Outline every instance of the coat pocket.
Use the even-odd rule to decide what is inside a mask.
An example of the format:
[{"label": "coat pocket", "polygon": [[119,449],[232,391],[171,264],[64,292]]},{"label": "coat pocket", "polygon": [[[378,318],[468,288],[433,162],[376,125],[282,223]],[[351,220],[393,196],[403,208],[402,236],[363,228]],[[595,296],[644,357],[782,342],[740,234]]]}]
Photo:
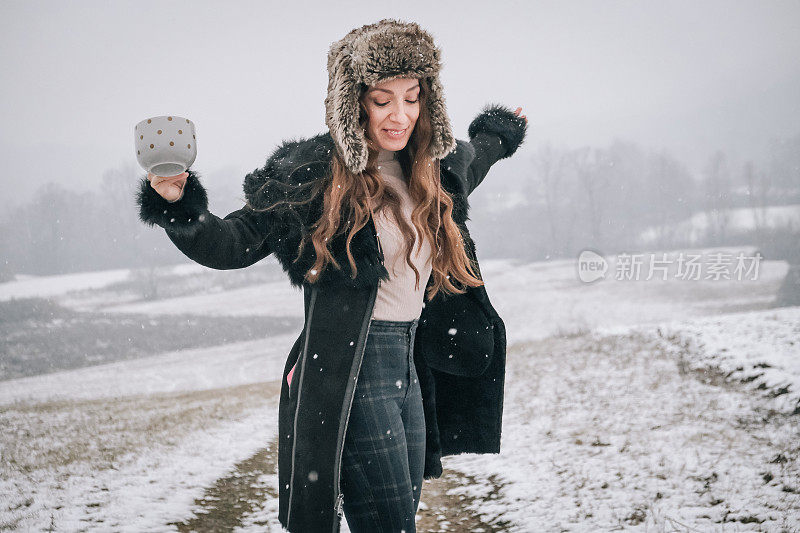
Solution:
[{"label": "coat pocket", "polygon": [[415,345],[431,368],[445,373],[467,377],[479,376],[488,368],[494,355],[495,339],[495,322],[485,311],[483,307],[468,289],[464,294],[446,295],[440,291],[432,301],[427,303],[420,318]]}]

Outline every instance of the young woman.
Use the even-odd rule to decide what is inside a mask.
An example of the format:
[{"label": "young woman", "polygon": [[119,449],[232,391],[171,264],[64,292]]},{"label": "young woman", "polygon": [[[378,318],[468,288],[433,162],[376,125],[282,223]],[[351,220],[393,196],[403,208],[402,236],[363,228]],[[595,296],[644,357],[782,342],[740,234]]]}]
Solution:
[{"label": "young woman", "polygon": [[208,212],[206,194],[194,170],[172,177],[147,176],[137,197],[143,222],[159,225],[186,256],[216,270],[247,267],[274,252],[293,285],[304,290],[305,324],[285,363],[280,401],[278,447],[279,521],[290,532],[339,531],[342,512],[352,532],[413,532],[423,481],[442,475],[441,456],[462,453],[499,453],[506,345],[504,324],[488,300],[467,222],[468,198],[496,161],[513,155],[524,139],[528,122],[523,114],[490,104],[469,126],[469,143],[453,138],[439,77],[441,55],[431,36],[414,23],[384,20],[354,30],[329,48],[326,123],[330,131],[308,139],[282,143],[262,167],[244,177],[247,205],[222,219]]}]

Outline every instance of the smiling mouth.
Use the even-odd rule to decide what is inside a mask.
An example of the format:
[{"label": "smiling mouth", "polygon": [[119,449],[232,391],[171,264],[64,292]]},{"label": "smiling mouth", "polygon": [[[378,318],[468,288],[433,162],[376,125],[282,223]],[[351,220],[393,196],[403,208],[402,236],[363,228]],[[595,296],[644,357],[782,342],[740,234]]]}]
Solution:
[{"label": "smiling mouth", "polygon": [[400,130],[384,129],[383,131],[387,133],[390,137],[399,137],[403,136],[407,129],[408,128]]}]

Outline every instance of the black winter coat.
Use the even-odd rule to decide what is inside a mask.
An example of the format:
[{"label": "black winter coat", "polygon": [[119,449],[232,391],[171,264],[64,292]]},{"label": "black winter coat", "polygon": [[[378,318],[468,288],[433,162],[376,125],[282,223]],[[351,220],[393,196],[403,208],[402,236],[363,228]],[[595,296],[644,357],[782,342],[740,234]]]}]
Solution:
[{"label": "black winter coat", "polygon": [[[300,259],[294,262],[302,234],[322,213],[321,200],[296,208],[261,213],[246,206],[221,218],[207,211],[207,196],[196,172],[190,170],[182,199],[174,203],[166,202],[143,177],[137,198],[143,222],[163,226],[168,236],[188,258],[213,269],[244,268],[274,253],[294,286],[304,289],[305,325],[290,351],[283,371],[279,413],[278,466],[280,523],[291,532],[339,532],[342,511],[340,481],[342,451],[346,429],[379,282],[388,278],[372,220],[354,236],[351,248],[357,267],[357,278],[351,279],[343,238],[334,238],[329,246],[342,270],[327,269],[313,285],[303,279],[316,258],[312,245],[307,245]],[[427,429],[425,479],[442,475],[441,457],[461,453],[500,453],[506,350],[505,327],[483,287],[469,288],[463,297],[448,299],[441,291],[422,309],[414,347],[416,369],[420,380]],[[467,229],[468,195],[480,184],[494,163],[513,154],[524,140],[527,123],[503,106],[489,105],[469,124],[469,142],[457,140],[457,148],[441,161],[441,183],[454,200],[453,218],[461,230],[467,252],[480,276],[475,247]],[[245,176],[244,191],[249,203],[258,208],[292,196],[302,184],[325,177],[335,147],[329,132],[309,139],[282,143],[268,159],[265,166]],[[458,366],[468,347],[486,347],[485,361]],[[287,373],[300,360],[290,386],[286,382]]]}]

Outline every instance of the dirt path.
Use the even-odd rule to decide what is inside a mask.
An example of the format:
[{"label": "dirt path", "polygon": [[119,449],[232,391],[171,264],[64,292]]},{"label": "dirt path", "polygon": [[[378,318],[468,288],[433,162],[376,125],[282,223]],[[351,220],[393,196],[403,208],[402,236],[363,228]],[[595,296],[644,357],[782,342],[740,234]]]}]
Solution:
[{"label": "dirt path", "polygon": [[[203,496],[195,500],[195,510],[192,519],[167,524],[176,526],[179,532],[212,531],[229,531],[244,525],[245,518],[263,508],[266,500],[277,500],[277,484],[268,481],[274,481],[277,463],[277,440],[272,440],[268,446],[247,459],[236,464],[229,475],[216,481],[213,486],[207,488]],[[271,522],[255,518],[248,521],[254,526],[269,527]]]},{"label": "dirt path", "polygon": [[[282,531],[277,519],[277,498],[276,483],[277,443],[274,439],[270,444],[247,459],[236,464],[230,473],[206,489],[204,495],[194,501],[194,516],[188,520],[168,523],[182,532],[251,530],[256,531]],[[421,532],[507,532],[507,523],[501,519],[466,511],[466,509],[480,504],[475,498],[459,494],[453,494],[453,490],[480,482],[473,477],[447,469],[441,478],[425,481],[417,522],[417,530]],[[503,487],[494,480],[489,481],[495,488],[494,498]],[[342,519],[342,532],[348,531],[346,520]]]},{"label": "dirt path", "polygon": [[443,475],[438,479],[425,481],[418,515],[417,532],[508,532],[509,522],[490,513],[481,514],[471,510],[481,507],[483,499],[458,493],[461,488],[478,484],[486,484],[492,488],[488,493],[488,500],[499,497],[503,489],[503,483],[491,476],[485,480],[454,470],[445,468]]}]

